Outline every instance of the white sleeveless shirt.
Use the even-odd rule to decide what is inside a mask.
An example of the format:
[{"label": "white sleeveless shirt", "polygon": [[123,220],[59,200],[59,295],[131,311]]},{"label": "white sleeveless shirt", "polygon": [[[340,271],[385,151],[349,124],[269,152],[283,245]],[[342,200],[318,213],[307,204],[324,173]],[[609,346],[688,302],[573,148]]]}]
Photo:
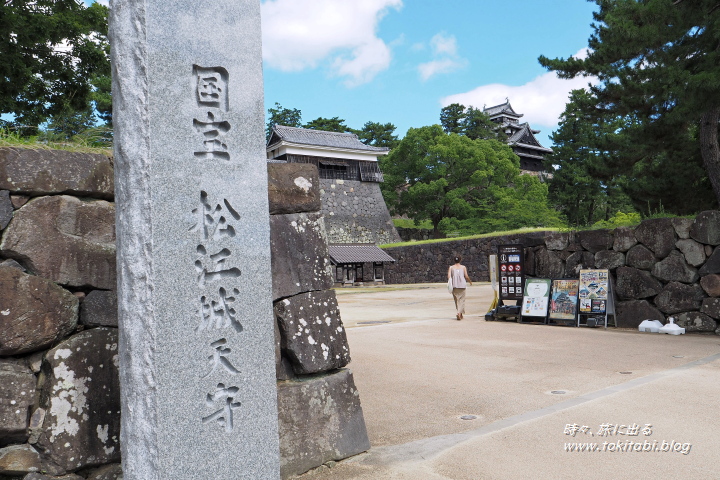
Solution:
[{"label": "white sleeveless shirt", "polygon": [[464,274],[463,267],[456,268],[451,266],[451,276],[452,280],[453,288],[466,288],[467,286]]}]

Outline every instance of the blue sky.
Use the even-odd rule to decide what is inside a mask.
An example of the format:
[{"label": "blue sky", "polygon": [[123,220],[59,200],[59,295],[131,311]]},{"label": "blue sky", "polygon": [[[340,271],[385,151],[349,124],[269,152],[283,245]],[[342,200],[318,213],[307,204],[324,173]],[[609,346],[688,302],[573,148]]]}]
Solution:
[{"label": "blue sky", "polygon": [[392,122],[401,136],[410,128],[439,123],[440,107],[455,102],[480,107],[502,103],[508,97],[515,110],[526,115],[522,118],[543,132],[537,138],[546,146],[550,146],[549,134],[555,129],[570,90],[587,85],[589,79],[561,80],[541,67],[537,61],[539,55],[566,57],[580,53],[587,46],[595,4],[581,0],[300,0],[264,0],[262,4],[265,75],[265,104],[269,107],[278,102],[285,107],[301,109],[304,122],[322,116],[343,118],[350,127],[359,128],[367,121]]},{"label": "blue sky", "polygon": [[516,111],[525,114],[523,119],[542,131],[537,140],[550,147],[549,134],[555,129],[571,89],[586,86],[588,79],[561,80],[538,65],[537,56],[561,57],[582,54],[591,31],[593,3],[580,0],[262,0],[265,91],[266,109],[278,102],[285,107],[301,109],[304,122],[320,117],[341,117],[349,127],[360,128],[366,121],[391,122],[397,126],[397,133],[402,137],[408,129],[438,123],[441,107],[454,102],[480,107],[502,103],[507,96]]}]

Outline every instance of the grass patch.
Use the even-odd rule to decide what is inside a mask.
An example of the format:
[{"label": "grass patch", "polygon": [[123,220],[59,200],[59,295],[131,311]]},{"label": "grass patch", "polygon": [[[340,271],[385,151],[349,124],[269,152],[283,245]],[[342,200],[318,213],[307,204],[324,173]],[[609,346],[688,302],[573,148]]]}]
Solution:
[{"label": "grass patch", "polygon": [[401,218],[399,219],[393,219],[394,226],[402,228],[423,229],[427,229],[432,230],[433,226],[431,221],[426,219],[421,222],[420,225],[416,225],[413,219],[405,219]]},{"label": "grass patch", "polygon": [[538,227],[536,228],[525,228],[508,231],[493,232],[484,234],[477,234],[468,236],[439,239],[433,239],[418,241],[413,241],[379,245],[380,248],[402,247],[404,246],[430,244],[462,240],[468,240],[518,234],[545,231],[558,231],[558,228],[552,228]]},{"label": "grass patch", "polygon": [[31,149],[54,150],[61,150],[80,153],[89,153],[102,154],[111,157],[113,153],[111,148],[106,148],[94,147],[81,142],[46,142],[40,141],[35,137],[22,137],[6,130],[0,129],[0,147],[10,147]]}]

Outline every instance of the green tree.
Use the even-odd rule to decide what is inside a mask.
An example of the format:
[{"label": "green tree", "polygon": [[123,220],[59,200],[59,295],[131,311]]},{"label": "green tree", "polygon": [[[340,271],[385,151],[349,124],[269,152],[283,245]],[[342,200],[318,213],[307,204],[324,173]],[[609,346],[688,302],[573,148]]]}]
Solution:
[{"label": "green tree", "polygon": [[318,118],[306,123],[303,127],[309,129],[321,130],[326,131],[345,133],[352,130],[345,124],[345,120],[338,117],[327,118],[319,117]]},{"label": "green tree", "polygon": [[590,89],[598,101],[591,113],[597,116],[611,116],[627,120],[615,149],[618,153],[617,162],[631,166],[656,160],[664,152],[677,153],[675,138],[684,139],[695,125],[699,128],[697,138],[704,166],[716,198],[720,200],[720,146],[718,142],[718,123],[720,117],[720,9],[717,0],[594,0],[600,9],[594,14],[594,32],[588,42],[590,50],[587,58],[550,59],[544,56],[539,57],[540,63],[563,78],[573,78],[579,75],[596,76],[600,83]]},{"label": "green tree", "polygon": [[302,112],[298,109],[291,109],[285,108],[277,102],[275,102],[275,108],[268,108],[268,119],[266,125],[266,136],[268,140],[272,134],[272,129],[274,125],[280,125],[292,127],[302,127]]},{"label": "green tree", "polygon": [[92,90],[91,79],[96,71],[109,71],[109,61],[107,55],[107,7],[96,3],[88,7],[74,0],[7,0],[0,9],[0,53],[0,114],[13,114],[15,123],[36,128],[51,115],[61,115],[68,110],[82,112],[88,107]]},{"label": "green tree", "polygon": [[577,227],[592,225],[597,221],[605,219],[620,210],[634,211],[629,198],[623,192],[621,186],[622,176],[610,173],[602,168],[614,154],[602,148],[603,141],[614,135],[621,126],[619,119],[598,119],[584,112],[587,107],[595,102],[590,92],[580,89],[572,91],[558,128],[551,136],[554,143],[553,154],[546,158],[546,169],[554,173],[548,182],[550,202],[564,215],[570,225]]},{"label": "green tree", "polygon": [[481,110],[472,106],[468,107],[458,103],[454,103],[441,109],[440,119],[443,130],[447,133],[454,133],[467,136],[472,139],[497,139],[502,141],[506,140],[506,135],[501,131],[497,129],[497,124],[491,121],[489,116]]},{"label": "green tree", "polygon": [[[439,124],[410,130],[397,147],[381,160],[381,167],[386,177],[382,188],[386,201],[394,213],[407,214],[417,222],[429,219],[432,223],[435,236],[460,224],[472,229],[488,231],[517,224],[533,225],[559,221],[556,216],[547,206],[547,188],[534,177],[520,175],[519,159],[508,146],[495,140],[473,140],[465,136],[445,133]],[[512,220],[513,212],[521,216]]]},{"label": "green tree", "polygon": [[462,133],[472,139],[496,139],[502,141],[506,141],[507,137],[504,132],[497,128],[497,124],[491,121],[490,117],[481,110],[471,106],[466,109]]},{"label": "green tree", "polygon": [[96,121],[95,116],[91,107],[88,107],[82,111],[72,110],[68,109],[60,113],[51,116],[45,130],[50,138],[62,141],[69,140],[73,137],[93,127]]},{"label": "green tree", "polygon": [[453,103],[441,109],[440,120],[443,130],[447,133],[453,133],[460,134],[464,133],[464,124],[466,116],[465,112],[466,108],[465,106],[458,103]]},{"label": "green tree", "polygon": [[395,125],[391,123],[383,123],[367,121],[364,125],[362,129],[354,132],[363,143],[377,147],[386,147],[392,149],[399,143],[399,139],[394,133],[396,129]]}]

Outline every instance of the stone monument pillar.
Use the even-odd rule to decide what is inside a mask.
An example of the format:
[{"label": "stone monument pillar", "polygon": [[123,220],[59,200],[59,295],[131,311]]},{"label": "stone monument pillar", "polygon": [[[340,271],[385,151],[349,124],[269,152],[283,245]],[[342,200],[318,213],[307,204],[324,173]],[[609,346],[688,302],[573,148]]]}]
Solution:
[{"label": "stone monument pillar", "polygon": [[264,117],[259,0],[163,0],[114,0],[111,6],[110,33],[112,51],[114,116],[120,367],[122,414],[122,460],[126,480],[231,478],[256,479],[279,478],[279,460],[270,259],[267,178],[264,148]]}]

